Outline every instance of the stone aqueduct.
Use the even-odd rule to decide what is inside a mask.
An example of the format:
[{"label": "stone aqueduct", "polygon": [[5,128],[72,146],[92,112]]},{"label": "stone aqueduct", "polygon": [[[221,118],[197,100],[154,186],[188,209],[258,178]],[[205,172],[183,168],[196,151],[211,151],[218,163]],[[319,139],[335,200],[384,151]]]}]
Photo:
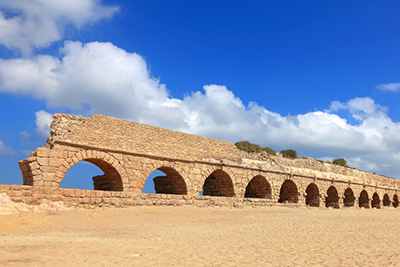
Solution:
[{"label": "stone aqueduct", "polygon": [[[0,193],[5,192],[15,201],[37,204],[43,199],[62,201],[67,205],[89,207],[114,205],[118,206],[133,205],[188,205],[207,206],[211,205],[228,206],[267,206],[276,205],[330,207],[336,208],[343,207],[397,207],[399,203],[399,187],[400,181],[393,179],[353,169],[320,162],[312,159],[291,160],[276,156],[267,157],[260,159],[258,155],[241,152],[231,143],[99,115],[85,118],[64,114],[55,114],[51,127],[51,135],[45,147],[38,148],[30,157],[19,162],[23,177],[23,186],[10,186],[0,185]],[[99,167],[105,174],[93,177],[94,190],[59,189],[59,186],[69,168],[81,161],[87,161]],[[164,172],[167,176],[154,178],[156,194],[151,195],[142,193],[143,186],[150,173],[157,169]]]}]

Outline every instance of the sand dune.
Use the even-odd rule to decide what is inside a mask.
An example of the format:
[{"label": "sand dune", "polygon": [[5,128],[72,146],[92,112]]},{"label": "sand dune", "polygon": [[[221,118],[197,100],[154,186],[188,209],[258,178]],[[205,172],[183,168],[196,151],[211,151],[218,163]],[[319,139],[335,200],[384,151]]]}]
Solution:
[{"label": "sand dune", "polygon": [[89,210],[74,210],[58,212],[13,214],[0,216],[0,266],[400,266],[400,209],[365,210],[361,209],[342,209],[338,210],[274,208],[240,209],[179,207],[133,207],[121,209],[115,208]]}]

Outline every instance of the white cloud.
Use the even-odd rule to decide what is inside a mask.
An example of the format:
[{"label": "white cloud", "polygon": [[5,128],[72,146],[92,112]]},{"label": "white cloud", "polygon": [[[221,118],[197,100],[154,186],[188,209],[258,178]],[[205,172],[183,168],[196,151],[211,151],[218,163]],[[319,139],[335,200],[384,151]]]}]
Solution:
[{"label": "white cloud", "polygon": [[[387,109],[381,106],[368,97],[351,99],[345,103],[334,101],[328,110],[311,112],[292,116],[284,116],[270,111],[254,102],[246,105],[223,85],[205,85],[202,90],[189,93],[182,99],[171,98],[168,93],[164,84],[150,75],[145,59],[134,53],[129,53],[109,43],[92,43],[66,42],[63,51],[63,59],[46,56],[39,56],[27,59],[0,60],[0,91],[16,94],[30,95],[36,98],[45,100],[51,108],[66,107],[80,114],[89,115],[97,113],[181,131],[229,141],[248,140],[264,146],[270,146],[279,150],[288,148],[322,154],[328,157],[344,157],[361,169],[389,175],[397,175],[400,170],[400,134],[400,124],[391,120],[387,115]],[[352,125],[345,119],[334,113],[340,110],[347,112],[357,121],[357,125]],[[48,133],[49,114],[43,111],[42,115],[48,119],[37,125],[39,131]]]},{"label": "white cloud", "polygon": [[52,116],[53,115],[43,110],[39,110],[41,111],[35,112],[36,119],[35,121],[37,128],[35,129],[38,134],[42,136],[50,136],[50,125],[53,120]]},{"label": "white cloud", "polygon": [[348,110],[351,116],[358,121],[362,121],[367,118],[375,117],[379,117],[383,114],[387,112],[387,108],[375,103],[375,101],[369,97],[358,97],[348,101],[347,103],[341,103],[337,101],[332,102],[329,110],[326,111],[331,112],[336,112],[340,110]]},{"label": "white cloud", "polygon": [[16,154],[15,150],[11,147],[4,145],[4,144],[0,139],[0,156],[12,156]]},{"label": "white cloud", "polygon": [[377,88],[384,91],[399,91],[400,89],[400,83],[390,83],[386,84],[380,84],[375,87]]},{"label": "white cloud", "polygon": [[109,18],[118,11],[118,7],[102,5],[100,0],[11,0],[0,0],[0,43],[10,49],[14,49],[28,55],[33,48],[41,48],[46,47],[53,42],[61,39],[64,33],[66,27],[71,25],[78,29],[85,25],[93,23],[104,18]]}]

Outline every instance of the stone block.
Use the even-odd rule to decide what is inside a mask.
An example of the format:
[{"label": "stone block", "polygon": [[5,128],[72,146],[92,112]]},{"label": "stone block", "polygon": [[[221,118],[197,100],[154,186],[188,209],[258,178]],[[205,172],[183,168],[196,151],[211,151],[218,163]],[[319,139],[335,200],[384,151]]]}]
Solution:
[{"label": "stone block", "polygon": [[44,193],[47,194],[53,194],[54,190],[53,188],[49,187],[45,187],[44,189]]},{"label": "stone block", "polygon": [[117,205],[115,206],[119,205],[119,199],[117,198],[112,198],[111,197],[110,202],[112,205]]},{"label": "stone block", "polygon": [[39,165],[36,161],[34,162],[29,163],[29,166],[30,170],[34,170],[39,169],[40,166]]},{"label": "stone block", "polygon": [[11,191],[9,196],[14,197],[21,197],[22,195],[22,191],[20,190],[13,190]]},{"label": "stone block", "polygon": [[24,163],[25,164],[19,164],[21,172],[22,171],[23,172],[27,172],[28,170],[28,165]]},{"label": "stone block", "polygon": [[25,202],[26,204],[31,205],[40,205],[41,201],[38,199],[27,199]]},{"label": "stone block", "polygon": [[43,180],[39,180],[37,179],[35,180],[34,181],[34,186],[36,186],[40,187],[44,186],[44,184]]},{"label": "stone block", "polygon": [[30,173],[32,173],[32,176],[38,176],[42,174],[42,172],[41,171],[37,169],[38,170],[34,170]]},{"label": "stone block", "polygon": [[38,157],[37,160],[38,164],[42,166],[47,166],[49,163],[49,158],[47,157]]},{"label": "stone block", "polygon": [[[47,173],[43,173],[43,180],[48,181],[54,181],[55,179],[55,173],[49,172],[45,172]],[[52,184],[48,185],[48,186],[52,186],[50,185]]]},{"label": "stone block", "polygon": [[41,169],[42,173],[43,172],[55,173],[57,171],[57,167],[51,166],[42,166]]},{"label": "stone block", "polygon": [[78,163],[79,161],[79,160],[76,154],[71,157],[71,158],[74,164]]},{"label": "stone block", "polygon": [[11,197],[11,201],[18,203],[20,203],[24,202],[24,198],[20,196],[15,196],[17,197]]},{"label": "stone block", "polygon": [[66,160],[62,158],[50,158],[49,161],[49,165],[53,167],[59,167],[64,164],[65,161],[70,162],[67,160],[71,160],[69,159]]},{"label": "stone block", "polygon": [[37,199],[41,199],[40,200],[45,198],[46,195],[42,193],[40,194],[33,194],[32,197],[33,200]]},{"label": "stone block", "polygon": [[49,148],[45,147],[41,147],[37,148],[35,152],[36,156],[41,157],[46,157],[48,154],[50,150]]},{"label": "stone block", "polygon": [[32,195],[32,191],[30,190],[28,191],[24,191],[22,192],[22,196],[27,197],[31,197]]},{"label": "stone block", "polygon": [[53,200],[51,201],[63,201],[64,199],[65,198],[61,195],[52,195],[51,199]]}]

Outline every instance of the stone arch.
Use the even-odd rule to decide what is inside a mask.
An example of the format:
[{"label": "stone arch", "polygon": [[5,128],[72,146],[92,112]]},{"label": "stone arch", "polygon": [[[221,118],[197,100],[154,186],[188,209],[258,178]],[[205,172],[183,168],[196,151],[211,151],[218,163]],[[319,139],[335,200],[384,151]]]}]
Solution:
[{"label": "stone arch", "polygon": [[282,185],[280,191],[280,196],[278,202],[281,203],[287,202],[288,203],[298,203],[298,195],[299,195],[297,186],[293,180],[285,180]]},{"label": "stone arch", "polygon": [[218,169],[214,171],[205,179],[203,186],[203,195],[206,196],[217,196],[234,197],[235,193],[233,183],[231,178],[228,173],[220,169]]},{"label": "stone arch", "polygon": [[345,207],[353,207],[355,204],[355,197],[353,191],[350,187],[349,187],[345,190],[344,195],[343,203]]},{"label": "stone arch", "polygon": [[369,199],[368,194],[366,190],[362,190],[359,197],[359,207],[362,208],[369,208]]},{"label": "stone arch", "polygon": [[177,171],[176,165],[169,162],[160,161],[147,168],[140,185],[141,190],[143,190],[144,185],[148,177],[153,171],[158,170],[163,172],[167,176],[158,176],[153,179],[156,193],[167,194],[176,194],[187,195],[187,182],[180,173],[183,173]]},{"label": "stone arch", "polygon": [[308,205],[311,207],[319,207],[320,205],[320,195],[318,187],[315,183],[312,183],[308,185],[306,189],[306,205]]},{"label": "stone arch", "polygon": [[393,201],[392,204],[393,202],[393,207],[397,208],[399,205],[399,200],[397,195],[396,193],[393,197]]},{"label": "stone arch", "polygon": [[339,198],[337,190],[334,186],[330,186],[327,191],[327,197],[326,195],[325,203],[326,207],[339,208]]},{"label": "stone arch", "polygon": [[123,191],[128,185],[128,176],[125,170],[117,159],[113,156],[108,153],[101,151],[89,150],[85,150],[75,154],[71,157],[66,159],[57,170],[55,174],[55,180],[58,188],[66,173],[72,166],[81,161],[86,161],[91,163],[95,165],[102,170],[105,174],[93,177],[94,190],[115,191]]},{"label": "stone arch", "polygon": [[391,202],[388,194],[386,193],[385,192],[383,199],[383,206],[386,206],[387,207],[391,205]]},{"label": "stone arch", "polygon": [[379,196],[377,192],[376,191],[373,195],[371,202],[371,207],[374,208],[380,209],[380,200]]},{"label": "stone arch", "polygon": [[244,198],[264,198],[271,199],[272,196],[271,191],[271,186],[264,176],[260,175],[257,175],[251,179],[246,188],[245,194]]}]

